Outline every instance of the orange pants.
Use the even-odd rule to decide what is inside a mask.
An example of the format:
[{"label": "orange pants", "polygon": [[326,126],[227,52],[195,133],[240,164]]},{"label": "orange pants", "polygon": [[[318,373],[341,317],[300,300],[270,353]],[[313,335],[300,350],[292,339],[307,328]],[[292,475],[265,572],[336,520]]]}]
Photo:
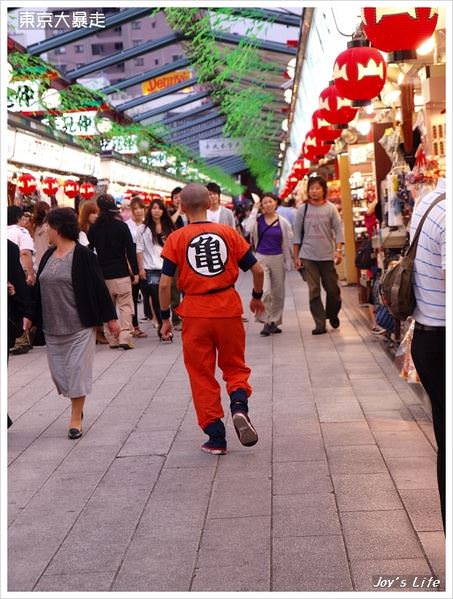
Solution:
[{"label": "orange pants", "polygon": [[199,425],[203,429],[212,422],[223,417],[224,413],[221,402],[221,393],[220,386],[215,377],[216,359],[218,353],[218,366],[222,371],[228,394],[240,388],[244,389],[249,397],[253,389],[247,382],[251,371],[245,363],[245,332],[242,317],[226,318],[213,318],[183,317],[182,335],[184,362],[189,375],[194,405]]}]

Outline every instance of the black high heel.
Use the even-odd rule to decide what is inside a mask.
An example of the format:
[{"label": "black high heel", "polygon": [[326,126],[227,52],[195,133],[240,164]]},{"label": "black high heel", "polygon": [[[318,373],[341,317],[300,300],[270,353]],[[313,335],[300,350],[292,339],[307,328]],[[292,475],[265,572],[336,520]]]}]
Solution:
[{"label": "black high heel", "polygon": [[[75,428],[70,428],[68,431],[68,438],[72,440],[79,439],[82,435],[82,427],[79,428],[81,429]],[[81,417],[81,421],[83,421],[83,412],[82,410]]]}]

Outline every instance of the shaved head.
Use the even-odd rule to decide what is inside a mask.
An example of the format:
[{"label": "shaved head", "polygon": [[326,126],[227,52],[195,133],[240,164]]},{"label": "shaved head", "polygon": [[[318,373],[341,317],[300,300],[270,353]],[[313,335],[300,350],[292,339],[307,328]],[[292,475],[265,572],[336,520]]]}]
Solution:
[{"label": "shaved head", "polygon": [[183,188],[180,194],[182,206],[187,214],[203,210],[207,210],[210,204],[210,201],[208,189],[204,186],[197,183],[190,183]]}]

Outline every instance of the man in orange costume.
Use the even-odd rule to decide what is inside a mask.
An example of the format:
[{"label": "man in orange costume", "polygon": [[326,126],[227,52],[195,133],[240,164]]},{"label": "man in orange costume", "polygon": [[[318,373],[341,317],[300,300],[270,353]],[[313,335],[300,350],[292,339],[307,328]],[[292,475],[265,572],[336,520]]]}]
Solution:
[{"label": "man in orange costume", "polygon": [[172,339],[172,329],[169,311],[172,279],[177,269],[179,274],[178,284],[185,297],[176,311],[183,319],[182,337],[184,360],[190,381],[194,405],[199,425],[210,438],[201,446],[203,451],[217,455],[225,454],[227,447],[221,400],[220,386],[215,377],[216,357],[226,383],[234,427],[241,443],[246,446],[253,446],[258,440],[258,436],[248,416],[248,398],[253,390],[248,382],[250,371],[245,362],[245,333],[242,317],[243,310],[241,299],[234,287],[240,267],[243,271],[251,270],[253,277],[253,289],[250,310],[258,315],[264,312],[262,301],[263,271],[251,251],[249,244],[231,227],[206,221],[206,212],[210,203],[207,187],[194,183],[186,186],[181,193],[182,208],[189,220],[188,225],[172,233],[167,240],[162,251],[164,262],[159,288],[161,312],[163,322],[161,332],[163,339]]}]

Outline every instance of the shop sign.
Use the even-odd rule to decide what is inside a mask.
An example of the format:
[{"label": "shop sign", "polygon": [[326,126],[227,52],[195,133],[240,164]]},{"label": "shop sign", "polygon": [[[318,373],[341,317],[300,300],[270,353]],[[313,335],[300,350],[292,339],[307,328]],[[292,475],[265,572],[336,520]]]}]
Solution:
[{"label": "shop sign", "polygon": [[97,175],[98,165],[99,160],[98,156],[86,153],[81,150],[68,146],[64,146],[62,154],[62,163],[64,170],[81,175]]},{"label": "shop sign", "polygon": [[8,129],[7,134],[7,160],[11,159],[13,157],[14,153],[16,135],[16,131],[14,130]]},{"label": "shop sign", "polygon": [[[90,136],[99,135],[95,122],[97,110],[91,111],[69,112],[55,117],[52,121],[52,126],[56,129],[70,135],[77,136]],[[43,119],[43,124],[50,124],[47,119]]]},{"label": "shop sign", "polygon": [[115,136],[109,139],[103,139],[101,142],[101,151],[114,151],[121,154],[135,154],[138,152],[137,141],[137,135],[125,135],[123,136]]},{"label": "shop sign", "polygon": [[199,140],[199,149],[201,158],[221,157],[235,155],[239,155],[241,152],[242,139],[237,139],[214,138],[210,139]]},{"label": "shop sign", "polygon": [[7,93],[7,109],[12,112],[39,112],[46,111],[45,107],[39,102],[39,93],[41,85],[41,80],[21,80],[19,81],[13,81],[8,84]]},{"label": "shop sign", "polygon": [[190,70],[181,70],[179,71],[175,71],[149,80],[142,83],[142,91],[143,95],[148,95],[161,90],[172,86],[178,83],[189,80],[192,74]]},{"label": "shop sign", "polygon": [[47,140],[38,138],[36,136],[17,131],[12,160],[19,163],[38,166],[51,169],[61,169],[62,159],[62,146]]}]

